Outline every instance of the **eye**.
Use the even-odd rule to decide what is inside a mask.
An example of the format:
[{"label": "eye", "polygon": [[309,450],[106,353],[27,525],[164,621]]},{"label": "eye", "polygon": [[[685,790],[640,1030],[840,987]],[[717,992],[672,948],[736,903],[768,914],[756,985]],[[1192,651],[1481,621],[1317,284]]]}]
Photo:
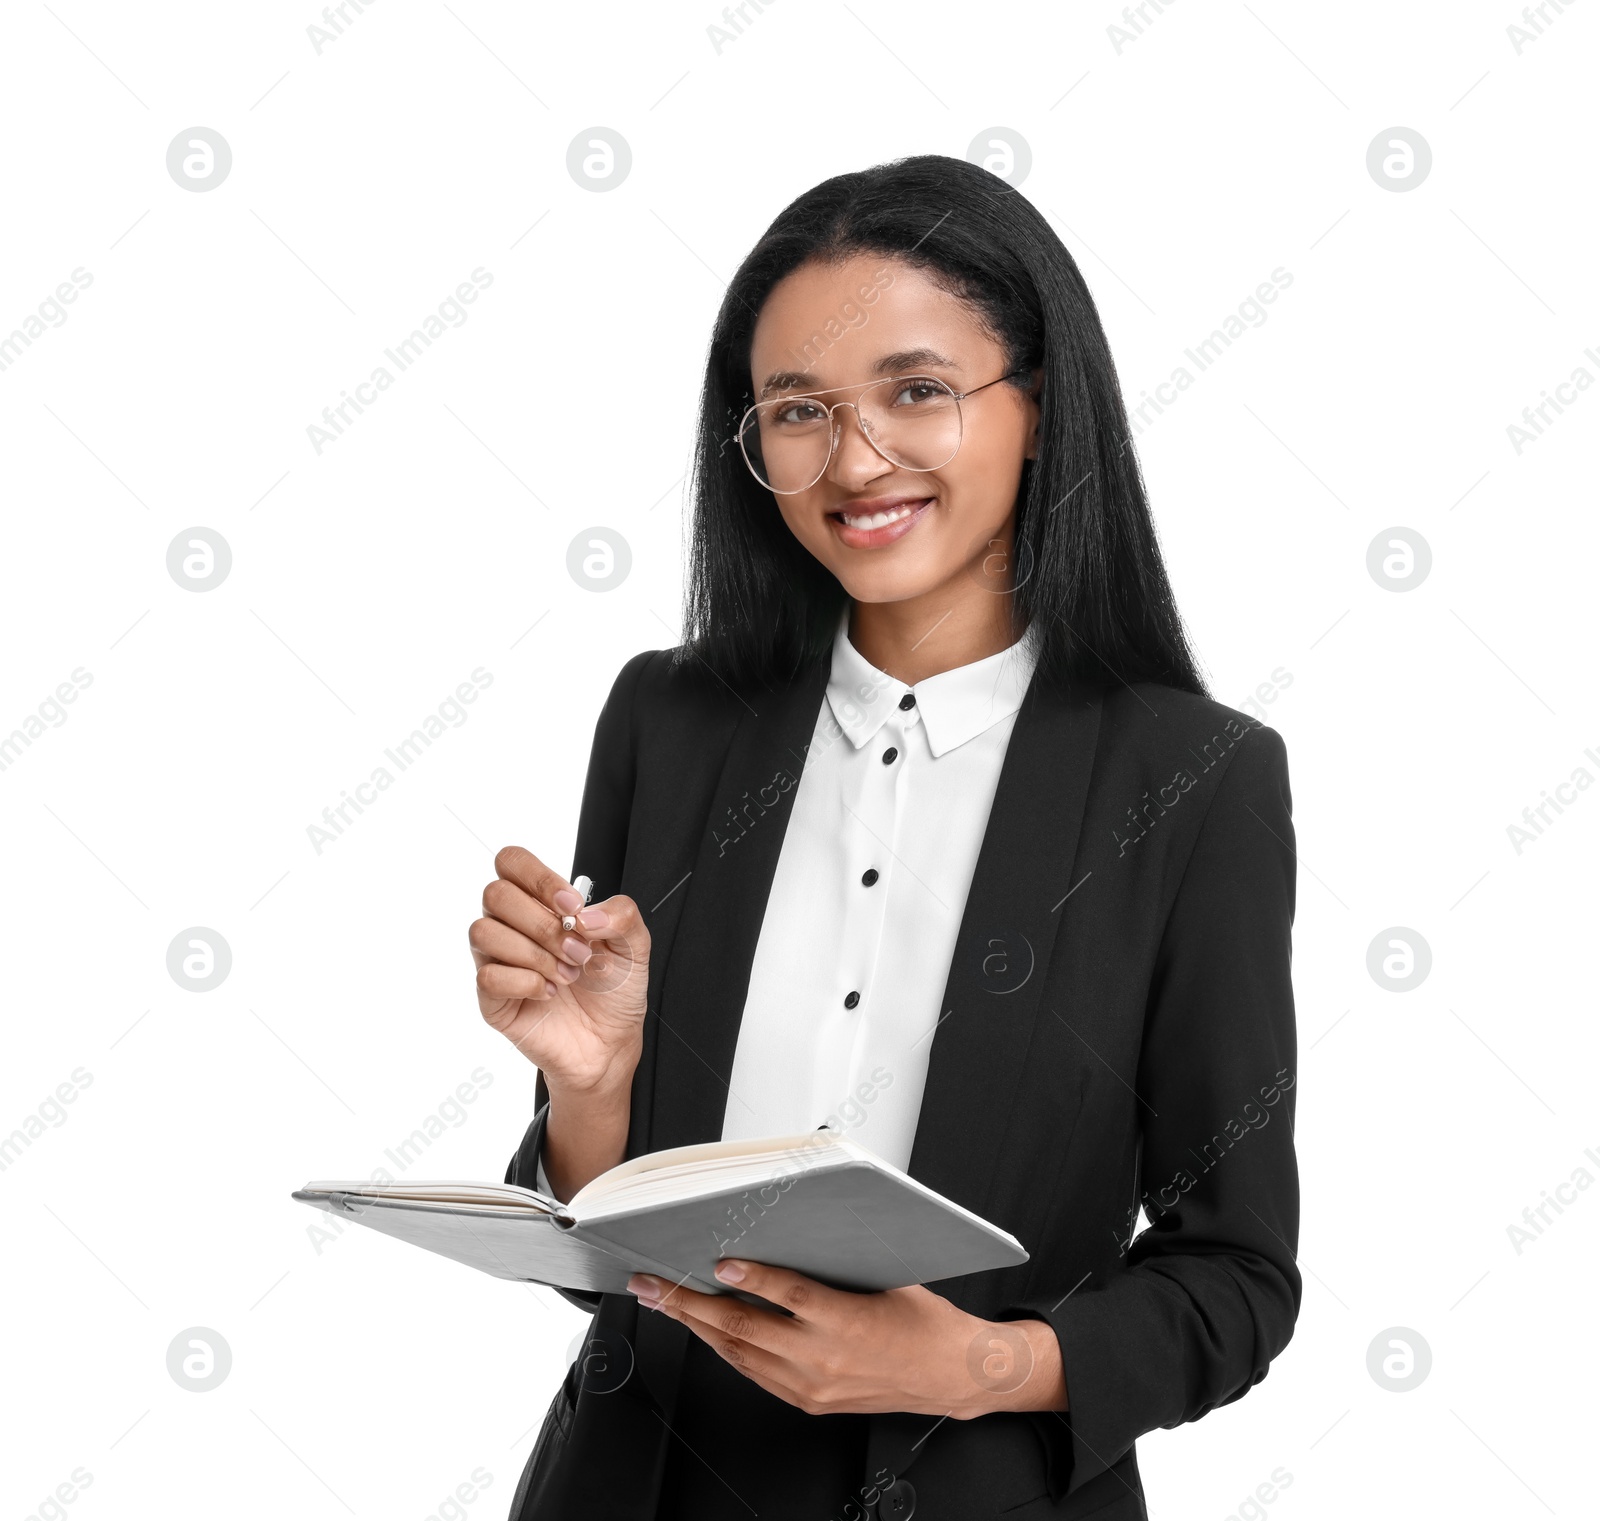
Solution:
[{"label": "eye", "polygon": [[951,393],[942,383],[928,377],[907,377],[893,385],[890,406],[898,408],[915,408],[948,398]]},{"label": "eye", "polygon": [[825,420],[827,415],[825,410],[815,399],[807,397],[794,397],[772,404],[770,415],[773,424],[788,427],[798,427],[814,425]]}]

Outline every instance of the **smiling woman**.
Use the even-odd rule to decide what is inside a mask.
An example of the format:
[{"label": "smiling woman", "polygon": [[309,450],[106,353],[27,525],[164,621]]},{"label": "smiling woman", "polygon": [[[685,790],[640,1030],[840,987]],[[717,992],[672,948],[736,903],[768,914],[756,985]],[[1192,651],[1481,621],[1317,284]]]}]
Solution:
[{"label": "smiling woman", "polygon": [[[971,558],[972,545],[951,538],[979,528],[986,544],[1006,528],[1015,500],[1021,461],[1037,456],[1038,379],[1024,369],[1007,370],[1003,347],[974,321],[971,309],[920,269],[907,268],[881,303],[868,341],[831,349],[806,373],[767,367],[792,346],[810,313],[862,279],[875,256],[858,255],[836,264],[809,263],[779,282],[768,298],[752,339],[752,365],[761,397],[741,422],[741,442],[756,479],[773,491],[790,532],[860,601],[892,600],[872,593],[914,580],[957,554]],[[863,560],[839,550],[875,548],[898,542],[926,523],[913,555]],[[980,402],[968,400],[1011,380],[1032,382],[1028,392],[1009,387]],[[965,450],[966,403],[973,414],[973,440]],[[851,384],[842,377],[863,368],[871,378]],[[922,477],[890,489],[903,474]],[[943,497],[946,512],[927,518]]]},{"label": "smiling woman", "polygon": [[[788,1269],[754,1213],[716,1270],[735,1298],[635,1272],[628,1295],[566,1293],[595,1317],[523,1472],[511,1517],[721,1517],[1144,1518],[1134,1440],[1242,1397],[1290,1339],[1300,1302],[1291,939],[1295,842],[1283,745],[1272,730],[1207,698],[1172,600],[1105,335],[1077,266],[1035,207],[974,164],[925,156],[827,180],[782,211],[734,276],[714,327],[702,398],[683,645],[633,657],[616,680],[596,728],[573,865],[610,896],[588,902],[531,851],[503,849],[471,933],[481,1015],[538,1066],[537,1111],[505,1178],[563,1200],[622,1160],[706,1141],[751,1142],[841,1126],[840,1095],[871,1094],[850,1119],[852,1138],[916,1181],[1017,1236],[1027,1263],[880,1293],[851,1293]],[[1132,1233],[1144,1180],[1175,1177],[1230,1114],[1274,1083],[1284,1123],[1262,1127]]]},{"label": "smiling woman", "polygon": [[[950,617],[923,645],[906,679],[948,668],[950,651],[997,651],[1032,624],[1045,679],[1147,679],[1202,692],[1156,543],[1113,362],[1091,298],[1073,259],[1031,203],[976,167],[930,156],[828,181],[786,208],[734,276],[713,334],[702,405],[687,645],[728,680],[781,678],[827,648],[846,601],[856,602],[850,633],[868,659],[887,652],[876,627],[927,628],[928,593]],[[784,397],[815,396],[827,468],[801,490],[762,477],[761,448]],[[935,381],[955,454],[939,461],[883,452],[884,424],[904,411],[908,393],[868,383],[898,378]],[[880,291],[868,321],[822,349],[814,339],[825,320],[853,303],[863,286]],[[729,434],[758,441],[751,472],[729,468]]]}]

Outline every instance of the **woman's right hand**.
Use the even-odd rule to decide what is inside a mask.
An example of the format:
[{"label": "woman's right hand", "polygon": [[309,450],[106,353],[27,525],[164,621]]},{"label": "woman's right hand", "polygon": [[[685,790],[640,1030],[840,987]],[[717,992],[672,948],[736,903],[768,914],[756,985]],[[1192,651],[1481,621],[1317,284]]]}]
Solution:
[{"label": "woman's right hand", "polygon": [[[495,856],[496,877],[483,891],[484,916],[471,924],[468,937],[477,969],[477,990],[481,1015],[538,1067],[552,1087],[579,1094],[630,1082],[640,1052],[647,997],[650,936],[635,901],[620,894],[581,909],[581,897],[563,877],[523,847],[509,846]],[[562,931],[561,916],[577,913],[577,931]]]}]

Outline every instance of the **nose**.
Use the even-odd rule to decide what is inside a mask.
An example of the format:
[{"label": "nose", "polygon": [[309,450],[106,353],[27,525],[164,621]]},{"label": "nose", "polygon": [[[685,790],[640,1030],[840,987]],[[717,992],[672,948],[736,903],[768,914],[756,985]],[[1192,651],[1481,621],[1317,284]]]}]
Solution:
[{"label": "nose", "polygon": [[855,491],[883,475],[892,472],[895,467],[874,448],[865,435],[859,415],[854,405],[841,402],[832,414],[833,448],[826,474],[828,479],[844,489]]}]

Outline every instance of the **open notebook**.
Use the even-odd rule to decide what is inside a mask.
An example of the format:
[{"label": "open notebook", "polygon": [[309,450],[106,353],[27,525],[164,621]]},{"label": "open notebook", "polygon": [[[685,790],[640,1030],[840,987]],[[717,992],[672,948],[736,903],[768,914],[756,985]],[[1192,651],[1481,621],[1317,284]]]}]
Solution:
[{"label": "open notebook", "polygon": [[1028,1254],[1013,1236],[942,1196],[847,1138],[825,1129],[803,1135],[682,1147],[634,1158],[594,1179],[565,1205],[530,1188],[467,1182],[312,1182],[291,1197],[501,1278],[596,1292],[625,1292],[629,1273],[643,1270],[707,1293],[731,1292],[711,1275],[717,1260],[730,1256],[786,1267],[840,1288],[865,1291],[927,1283],[1027,1262]]}]

